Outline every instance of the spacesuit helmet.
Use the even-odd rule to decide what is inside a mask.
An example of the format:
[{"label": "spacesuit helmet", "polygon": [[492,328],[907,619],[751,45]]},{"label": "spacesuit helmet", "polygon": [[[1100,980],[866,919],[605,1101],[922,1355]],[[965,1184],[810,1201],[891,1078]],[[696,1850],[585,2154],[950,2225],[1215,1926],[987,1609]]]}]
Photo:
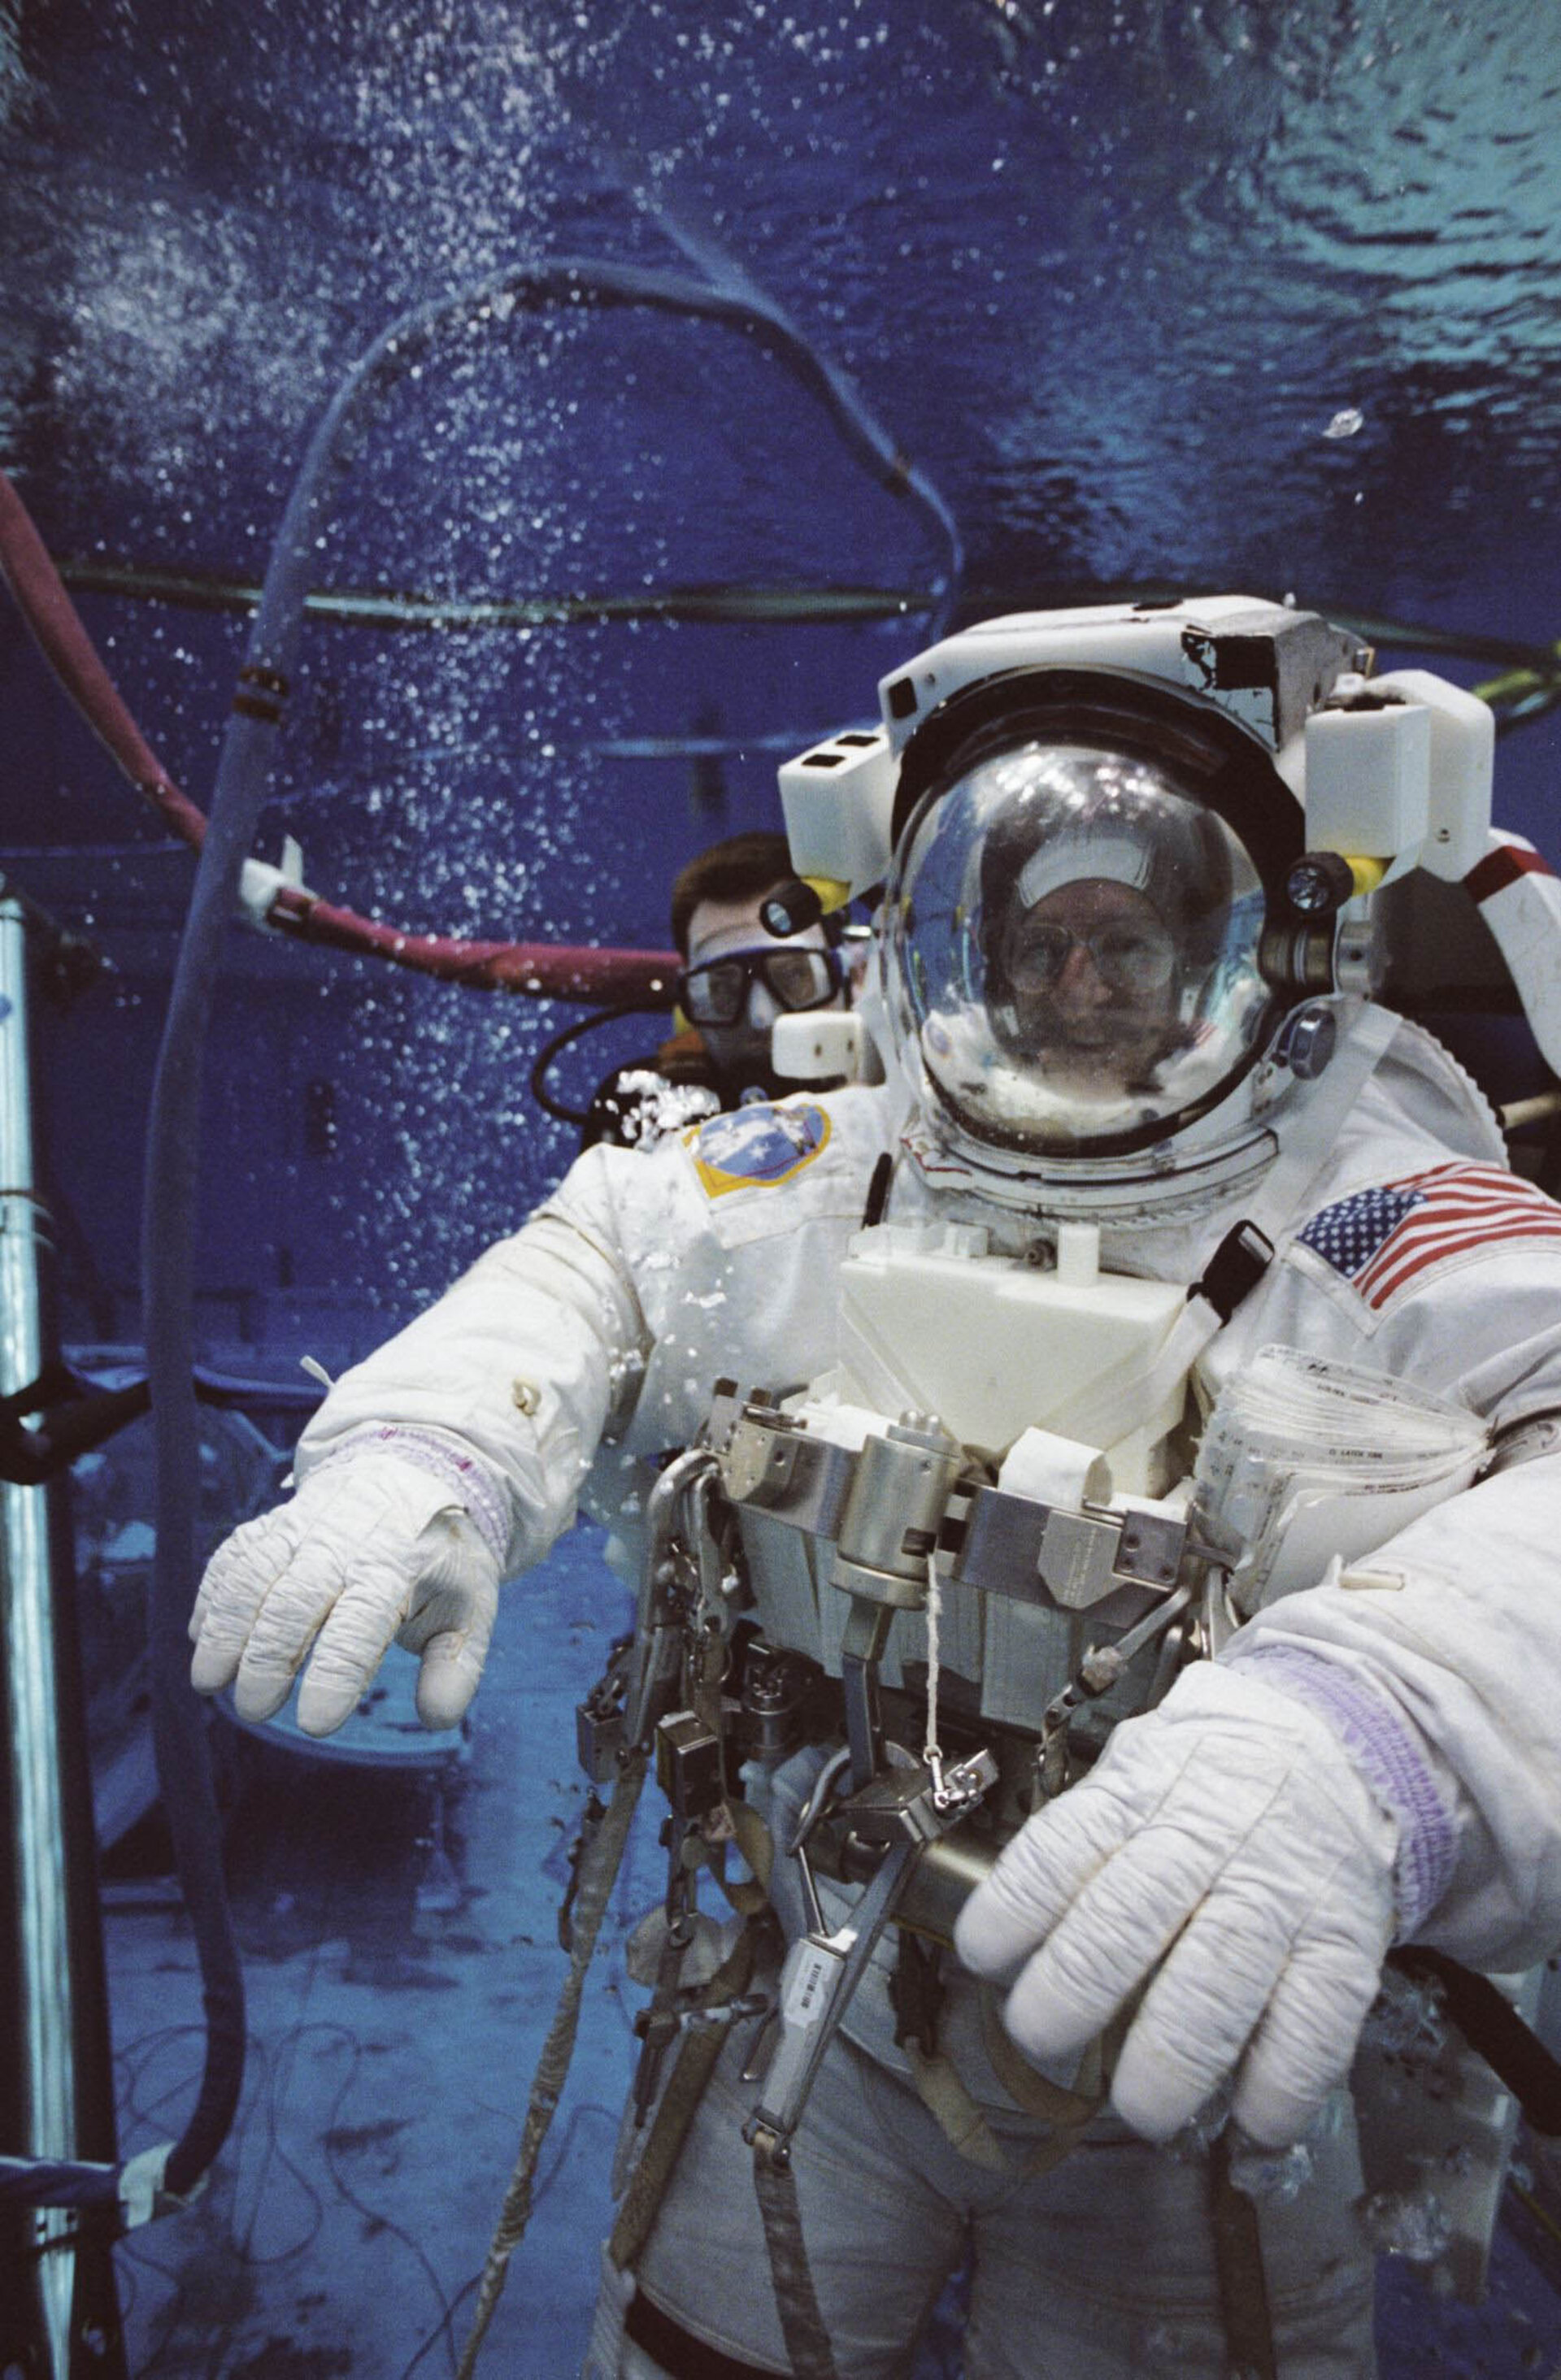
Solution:
[{"label": "spacesuit helmet", "polygon": [[893,1038],[933,1128],[970,1158],[998,1151],[1012,1160],[1114,1160],[1165,1148],[1223,1103],[1254,1067],[1287,1006],[1262,973],[1264,921],[1299,838],[1296,802],[1251,738],[1185,704],[1120,686],[1094,694],[1078,680],[993,704],[990,688],[974,722],[943,720],[924,754],[910,747],[884,917],[884,988]]}]

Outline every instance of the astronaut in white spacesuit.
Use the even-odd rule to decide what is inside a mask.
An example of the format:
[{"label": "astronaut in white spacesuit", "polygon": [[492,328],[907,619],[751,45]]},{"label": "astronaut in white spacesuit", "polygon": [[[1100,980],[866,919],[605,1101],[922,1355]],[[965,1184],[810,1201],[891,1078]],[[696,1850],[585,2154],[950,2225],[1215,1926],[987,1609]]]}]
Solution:
[{"label": "astronaut in white spacesuit", "polygon": [[[1206,604],[1027,618],[957,636],[884,684],[884,731],[793,764],[787,808],[799,865],[843,898],[885,872],[881,1013],[890,1080],[714,1119],[650,1154],[593,1148],[524,1227],[330,1393],[299,1443],[292,1503],[239,1531],[212,1561],[193,1618],[195,1682],[264,1718],[301,1677],[299,1723],[324,1733],[349,1714],[392,1638],[421,1656],[419,1708],[431,1726],[455,1724],[478,1683],[500,1585],[543,1557],[589,1490],[598,1510],[638,1501],[670,1452],[705,1443],[737,1527],[702,1621],[735,1665],[784,1653],[803,1682],[799,1727],[761,1742],[709,1696],[697,1708],[736,1730],[689,1840],[738,1836],[795,1946],[782,1986],[780,2064],[801,2027],[795,1944],[849,1938],[856,1887],[791,1848],[840,1795],[858,1816],[885,1788],[982,1847],[947,1957],[908,2014],[906,1930],[886,1922],[788,2114],[736,2025],[628,2270],[609,2270],[587,2368],[593,2377],[811,2373],[892,2380],[946,2275],[970,2256],[967,2380],[1272,2369],[1296,2380],[1372,2373],[1371,2256],[1344,2082],[1390,1945],[1419,1939],[1484,1969],[1523,1968],[1561,1940],[1561,1624],[1554,1591],[1561,1372],[1561,1208],[1511,1172],[1492,1111],[1439,1044],[1372,1001],[1372,895],[1419,862],[1492,903],[1550,898],[1470,794],[1489,740],[1471,698],[1412,674],[1374,693],[1350,640],[1306,614],[1220,598]],[[1271,1376],[1330,1396],[1369,1469],[1378,1391],[1422,1412],[1451,1450],[1411,1496],[1310,1505],[1311,1537],[1275,1550],[1240,1505],[1242,1392]],[[1274,2152],[1305,2139],[1306,2187],[1253,2201],[1261,2318],[1217,2252],[1209,2143],[1226,2107],[1233,2138]],[[801,2273],[754,2198],[750,2143],[776,2136],[805,2244]],[[872,1505],[870,1457],[930,1504]]]}]

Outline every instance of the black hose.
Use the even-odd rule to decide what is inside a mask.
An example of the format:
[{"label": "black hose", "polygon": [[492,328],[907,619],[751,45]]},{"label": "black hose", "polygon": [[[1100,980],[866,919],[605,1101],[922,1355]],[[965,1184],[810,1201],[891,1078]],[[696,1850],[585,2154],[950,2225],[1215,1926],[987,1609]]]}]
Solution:
[{"label": "black hose", "polygon": [[546,1076],[555,1059],[565,1050],[601,1027],[634,1015],[654,1015],[665,1021],[665,1011],[630,1003],[599,1010],[573,1022],[549,1038],[540,1050],[530,1068],[528,1086],[531,1096],[547,1115],[558,1121],[582,1126],[589,1121],[589,1111],[569,1107],[553,1096],[546,1087]]},{"label": "black hose", "polygon": [[159,1790],[200,1962],[207,2031],[206,2052],[197,2106],[167,2164],[166,2187],[175,2197],[186,2195],[213,2159],[231,2128],[241,2089],[245,2046],[244,1983],[223,1871],[222,1837],[206,1735],[206,1709],[189,1683],[187,1622],[194,1598],[199,1439],[192,1350],[193,1260],[201,1056],[212,993],[241,864],[253,840],[254,821],[242,804],[214,803],[176,970],[153,1087],[147,1140],[142,1233],[142,1293],[156,1458],[155,1549],[149,1608],[152,1733]]}]

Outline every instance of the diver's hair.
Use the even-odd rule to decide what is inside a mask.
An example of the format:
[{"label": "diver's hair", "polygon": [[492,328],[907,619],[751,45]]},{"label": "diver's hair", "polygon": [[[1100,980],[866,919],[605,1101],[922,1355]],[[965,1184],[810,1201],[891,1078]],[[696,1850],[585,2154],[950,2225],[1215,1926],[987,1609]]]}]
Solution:
[{"label": "diver's hair", "polygon": [[671,929],[680,957],[688,959],[690,921],[695,909],[702,901],[729,902],[756,899],[792,879],[795,873],[786,836],[774,831],[749,831],[723,840],[701,852],[684,867],[675,880],[671,899]]}]

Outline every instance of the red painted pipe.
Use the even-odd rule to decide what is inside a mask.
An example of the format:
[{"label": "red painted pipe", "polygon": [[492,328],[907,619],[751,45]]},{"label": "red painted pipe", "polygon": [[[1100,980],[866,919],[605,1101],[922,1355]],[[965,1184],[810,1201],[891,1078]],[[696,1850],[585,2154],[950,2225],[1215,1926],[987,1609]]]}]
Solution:
[{"label": "red painted pipe", "polygon": [[[413,933],[323,901],[297,888],[282,888],[271,905],[267,922],[292,938],[376,956],[399,965],[479,990],[496,990],[591,1004],[643,1003],[671,1007],[678,958],[674,952],[489,941]],[[104,667],[12,481],[0,470],[0,570],[43,658],[78,710],[124,773],[180,838],[199,852],[205,834],[205,815],[177,788],[146,741]]]}]

